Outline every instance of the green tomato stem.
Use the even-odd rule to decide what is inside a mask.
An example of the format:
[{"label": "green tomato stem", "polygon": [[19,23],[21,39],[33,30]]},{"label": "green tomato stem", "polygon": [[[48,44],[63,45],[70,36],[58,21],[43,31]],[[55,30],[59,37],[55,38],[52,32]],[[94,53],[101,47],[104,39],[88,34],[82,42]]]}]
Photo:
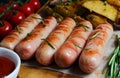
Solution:
[{"label": "green tomato stem", "polygon": [[3,26],[4,26],[4,22],[0,21],[0,27]]}]

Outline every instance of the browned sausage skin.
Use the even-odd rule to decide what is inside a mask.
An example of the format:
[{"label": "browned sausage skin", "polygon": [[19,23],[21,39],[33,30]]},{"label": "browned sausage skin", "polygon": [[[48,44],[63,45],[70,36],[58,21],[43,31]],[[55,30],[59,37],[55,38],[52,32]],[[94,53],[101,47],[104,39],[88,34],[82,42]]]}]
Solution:
[{"label": "browned sausage skin", "polygon": [[45,23],[40,23],[34,28],[36,29],[32,29],[34,30],[30,33],[30,35],[26,37],[26,38],[21,41],[20,42],[15,48],[15,50],[21,58],[21,59],[26,60],[30,59],[34,54],[37,48],[38,48],[42,41],[41,39],[44,38],[46,38],[50,33],[56,26],[57,25],[57,21],[54,17],[50,16],[49,16],[42,21]]},{"label": "browned sausage skin", "polygon": [[25,38],[27,34],[31,32],[38,23],[40,23],[41,20],[37,18],[41,18],[42,17],[38,14],[32,14],[29,16],[22,22],[9,34],[1,41],[0,46],[8,48],[14,50],[15,46],[24,38]]},{"label": "browned sausage skin", "polygon": [[93,29],[92,26],[92,25],[89,21],[83,20],[79,22],[80,25],[74,28],[74,29],[67,41],[65,42],[55,54],[54,57],[55,57],[55,61],[58,66],[63,68],[68,67],[73,64],[78,57],[82,50],[84,46],[86,41],[87,41],[88,37]]},{"label": "browned sausage skin", "polygon": [[81,70],[87,73],[91,73],[92,72],[100,65],[103,55],[104,50],[107,43],[111,36],[112,36],[113,30],[112,26],[110,24],[106,23],[107,24],[101,24],[93,31],[89,37],[87,44],[86,44],[85,48],[81,54],[79,58],[79,66]]},{"label": "browned sausage skin", "polygon": [[[39,63],[43,65],[50,65],[54,59],[53,57],[54,53],[59,49],[57,48],[61,48],[60,47],[64,42],[68,36],[69,36],[76,24],[74,20],[71,18],[68,17],[66,18],[57,26],[55,30],[51,33],[50,34],[46,39],[43,39],[46,41],[42,42],[42,43],[38,49],[36,53],[36,58]],[[53,46],[52,48],[50,45],[50,44]]]}]

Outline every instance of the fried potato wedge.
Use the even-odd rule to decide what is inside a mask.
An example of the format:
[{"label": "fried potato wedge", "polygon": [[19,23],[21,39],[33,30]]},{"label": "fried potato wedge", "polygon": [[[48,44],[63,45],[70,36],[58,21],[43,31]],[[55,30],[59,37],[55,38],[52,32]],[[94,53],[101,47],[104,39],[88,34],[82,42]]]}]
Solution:
[{"label": "fried potato wedge", "polygon": [[120,0],[107,0],[108,3],[112,5],[120,7]]},{"label": "fried potato wedge", "polygon": [[104,16],[112,21],[115,21],[117,14],[117,9],[109,4],[101,1],[100,0],[97,0],[93,1],[86,1],[81,5],[84,7],[90,10],[90,12],[94,12],[103,16]]},{"label": "fried potato wedge", "polygon": [[86,16],[86,19],[90,21],[93,25],[93,28],[96,28],[99,24],[106,23],[107,19],[106,18],[101,16],[97,14],[90,14]]}]

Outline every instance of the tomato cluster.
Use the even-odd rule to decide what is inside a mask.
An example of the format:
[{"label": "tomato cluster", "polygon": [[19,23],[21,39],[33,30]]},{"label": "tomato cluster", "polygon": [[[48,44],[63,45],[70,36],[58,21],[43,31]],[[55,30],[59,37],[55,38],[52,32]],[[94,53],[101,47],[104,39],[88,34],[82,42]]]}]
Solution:
[{"label": "tomato cluster", "polygon": [[0,40],[6,36],[9,32],[11,32],[12,29],[16,27],[16,26],[20,24],[21,20],[22,21],[29,15],[36,12],[36,10],[37,12],[39,8],[40,10],[41,5],[40,0],[29,0],[28,2],[28,0],[25,2],[20,1],[22,0],[9,0],[10,2],[3,4],[5,5],[0,6]]}]

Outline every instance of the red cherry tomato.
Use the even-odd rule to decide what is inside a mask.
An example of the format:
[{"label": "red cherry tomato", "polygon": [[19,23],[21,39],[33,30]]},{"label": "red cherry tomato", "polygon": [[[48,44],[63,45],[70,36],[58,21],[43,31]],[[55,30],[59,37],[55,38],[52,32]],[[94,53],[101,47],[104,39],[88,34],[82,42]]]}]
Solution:
[{"label": "red cherry tomato", "polygon": [[35,11],[35,12],[39,10],[41,5],[41,4],[39,0],[30,0],[30,2],[28,2],[32,5],[30,6],[34,6],[33,7]]},{"label": "red cherry tomato", "polygon": [[20,11],[24,13],[26,17],[31,14],[34,13],[34,9],[31,5],[27,3],[27,4],[24,5],[20,7]]},{"label": "red cherry tomato", "polygon": [[9,2],[4,5],[7,9],[7,7],[12,7],[11,11],[12,10],[18,10],[18,9],[20,6],[18,2],[14,0],[10,0]]},{"label": "red cherry tomato", "polygon": [[19,11],[13,11],[13,15],[9,18],[11,19],[9,20],[12,26],[15,27],[20,24],[20,22],[24,20],[25,18],[25,17],[24,13],[23,13]]},{"label": "red cherry tomato", "polygon": [[9,34],[12,30],[12,26],[10,25],[11,24],[6,21],[0,21],[0,39],[4,38],[7,34],[8,36],[8,32]]},{"label": "red cherry tomato", "polygon": [[20,6],[18,3],[15,3],[12,8],[14,10],[18,10]]},{"label": "red cherry tomato", "polygon": [[0,6],[0,15],[4,10],[5,12],[5,7],[4,6]]}]

